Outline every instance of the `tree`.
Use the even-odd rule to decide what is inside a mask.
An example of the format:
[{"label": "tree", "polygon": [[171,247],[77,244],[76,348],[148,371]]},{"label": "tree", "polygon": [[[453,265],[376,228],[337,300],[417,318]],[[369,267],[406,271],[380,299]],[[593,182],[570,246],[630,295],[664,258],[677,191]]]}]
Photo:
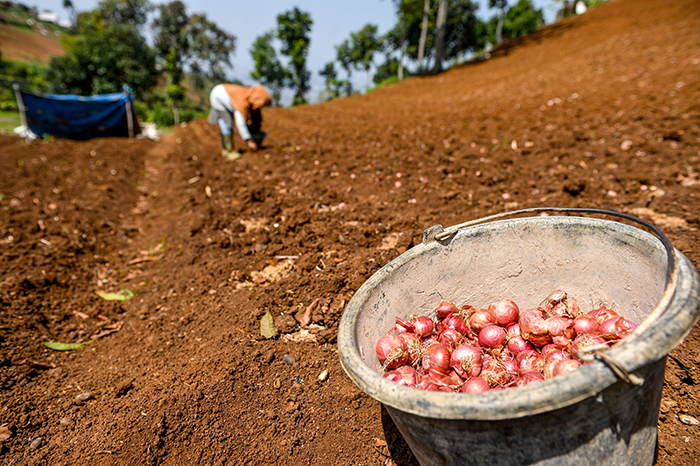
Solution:
[{"label": "tree", "polygon": [[[175,124],[179,124],[179,105],[186,93],[182,83],[185,71],[189,69],[192,75],[198,78],[207,77],[212,81],[225,79],[225,66],[231,67],[230,55],[235,51],[236,38],[220,29],[203,14],[188,15],[184,2],[177,0],[158,6],[159,15],[153,22],[154,40],[159,59],[164,64],[170,79],[168,91],[175,117]],[[193,83],[203,84],[207,79],[195,79]]]},{"label": "tree", "polygon": [[273,45],[275,34],[275,30],[267,32],[256,38],[250,50],[251,56],[255,65],[254,69],[250,74],[251,78],[258,80],[263,84],[268,86],[272,92],[272,98],[273,102],[279,102],[281,95],[281,90],[285,88],[290,79],[290,75],[277,56],[277,52]]},{"label": "tree", "polygon": [[447,11],[449,4],[449,0],[439,0],[436,25],[435,52],[435,61],[433,71],[435,73],[441,72],[443,68],[442,67],[445,32],[447,20]]},{"label": "tree", "polygon": [[293,100],[292,105],[298,105],[307,103],[304,96],[310,89],[310,73],[306,67],[306,61],[310,44],[310,39],[309,35],[313,22],[309,14],[298,9],[298,7],[294,7],[292,10],[278,15],[277,20],[278,25],[277,32],[277,36],[280,40],[282,44],[281,53],[291,59],[289,65],[292,83],[295,89],[295,94]]},{"label": "tree", "polygon": [[444,43],[443,60],[458,60],[468,53],[483,48],[486,43],[486,35],[487,29],[485,23],[480,20],[476,15],[478,4],[470,0],[452,0],[449,7]]},{"label": "tree", "polygon": [[359,70],[364,70],[367,74],[367,89],[369,88],[371,75],[369,73],[371,66],[373,63],[374,54],[379,48],[380,44],[377,35],[378,31],[378,27],[374,25],[368,24],[357,32],[351,33],[351,51],[352,63],[355,68]]},{"label": "tree", "polygon": [[421,24],[421,32],[419,44],[418,55],[418,67],[422,72],[426,45],[430,11],[430,0],[424,0],[423,16]]},{"label": "tree", "polygon": [[352,48],[349,40],[345,39],[340,45],[336,46],[336,58],[340,65],[347,73],[346,88],[346,94],[347,96],[351,95],[353,91],[352,86],[352,72],[354,63],[352,53]]},{"label": "tree", "polygon": [[335,69],[334,62],[329,62],[323,67],[325,68],[318,73],[325,78],[325,90],[329,97],[329,99],[332,99],[340,97],[343,88],[346,87],[346,82],[338,79],[336,70]]},{"label": "tree", "polygon": [[84,95],[121,92],[124,84],[128,85],[134,92],[137,97],[142,96],[155,86],[158,76],[154,51],[150,48],[134,24],[110,24],[102,28],[89,28],[73,38],[68,54],[52,58],[47,71],[48,91],[62,94],[66,93]]},{"label": "tree", "polygon": [[[512,40],[524,36],[533,32],[540,28],[544,25],[544,16],[541,9],[535,9],[531,0],[519,0],[516,4],[507,11],[504,17],[502,34],[503,40]],[[494,16],[489,23],[489,28],[488,39],[491,43],[495,43],[496,39],[496,30],[498,19]]]},{"label": "tree", "polygon": [[98,4],[97,10],[102,18],[109,24],[129,24],[137,26],[141,26],[145,25],[148,19],[148,15],[154,8],[152,4],[147,0],[101,0]]},{"label": "tree", "polygon": [[508,0],[489,0],[489,8],[496,8],[500,10],[495,34],[495,45],[501,45],[503,41],[502,35],[502,31],[503,25],[505,18],[505,12],[508,5]]}]

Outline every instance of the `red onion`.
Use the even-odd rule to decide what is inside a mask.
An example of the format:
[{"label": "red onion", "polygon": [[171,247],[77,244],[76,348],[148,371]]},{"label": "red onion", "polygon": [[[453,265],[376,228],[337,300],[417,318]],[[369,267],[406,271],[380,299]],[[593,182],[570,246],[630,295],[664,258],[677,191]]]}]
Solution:
[{"label": "red onion", "polygon": [[488,325],[481,330],[478,337],[479,343],[482,347],[489,348],[502,348],[506,341],[506,333],[504,329],[497,325]]},{"label": "red onion", "polygon": [[558,289],[553,291],[549,294],[549,295],[547,299],[548,303],[554,305],[562,301],[567,298],[567,293],[563,290]]},{"label": "red onion", "polygon": [[462,318],[456,315],[448,315],[444,320],[445,328],[456,330],[458,332],[463,335],[467,334],[469,329],[467,325]]},{"label": "red onion", "polygon": [[504,364],[499,359],[492,358],[484,362],[480,376],[486,379],[490,387],[503,386],[507,385],[511,378],[510,373]]},{"label": "red onion", "polygon": [[534,349],[533,345],[528,341],[519,336],[512,338],[508,339],[507,348],[514,353],[519,353],[523,351],[530,350]]},{"label": "red onion", "polygon": [[450,314],[457,314],[458,310],[457,306],[451,302],[442,302],[437,306],[436,311],[438,318],[443,319]]},{"label": "red onion", "polygon": [[418,382],[418,374],[412,367],[408,366],[400,366],[399,368],[390,371],[384,374],[384,377],[395,382],[400,384],[411,387],[415,387]]},{"label": "red onion", "polygon": [[600,325],[599,330],[607,340],[617,340],[621,339],[636,329],[636,324],[622,317],[614,317],[605,321]]},{"label": "red onion", "polygon": [[430,380],[429,376],[425,376],[416,384],[415,388],[417,388],[428,391],[440,391],[440,386]]},{"label": "red onion", "polygon": [[438,337],[438,341],[450,351],[452,351],[459,345],[463,338],[462,334],[453,329],[448,328],[444,330],[440,333]]},{"label": "red onion", "polygon": [[446,347],[439,343],[431,343],[425,350],[422,360],[422,367],[426,370],[432,369],[446,374],[449,372],[450,366],[450,353]]},{"label": "red onion", "polygon": [[521,375],[515,378],[514,381],[516,386],[519,387],[541,382],[545,380],[545,377],[541,373],[537,372],[526,372]]},{"label": "red onion", "polygon": [[545,359],[540,353],[535,350],[529,350],[517,354],[516,359],[517,360],[519,369],[521,373],[532,372],[542,372],[544,367]]},{"label": "red onion", "polygon": [[468,320],[469,326],[474,333],[478,334],[482,329],[488,325],[493,324],[497,324],[497,320],[493,313],[486,309],[479,309],[472,313]]},{"label": "red onion", "polygon": [[408,359],[408,353],[403,340],[399,337],[389,333],[379,339],[376,345],[376,353],[381,364],[388,369],[394,369],[405,364]]},{"label": "red onion", "polygon": [[395,317],[395,328],[398,333],[411,332],[413,332],[413,328],[411,324],[398,317]]},{"label": "red onion", "polygon": [[479,348],[469,345],[460,345],[452,353],[450,360],[450,365],[460,377],[465,378],[478,376],[481,372],[483,360],[483,351]]},{"label": "red onion", "polygon": [[421,338],[425,338],[432,334],[434,329],[434,325],[433,320],[426,316],[419,316],[413,319],[412,319],[410,323],[412,326],[415,334]]},{"label": "red onion", "polygon": [[544,356],[546,360],[563,360],[570,359],[570,355],[566,352],[564,350],[556,349],[548,352],[548,354]]},{"label": "red onion", "polygon": [[474,377],[470,379],[462,386],[461,391],[465,393],[479,393],[489,391],[490,387],[489,383],[482,377]]},{"label": "red onion", "polygon": [[587,315],[593,318],[600,324],[611,318],[615,317],[619,317],[619,314],[612,310],[607,308],[603,305],[597,309],[590,311]]},{"label": "red onion", "polygon": [[557,351],[562,349],[563,347],[553,343],[550,343],[540,348],[539,352],[546,358],[547,358],[549,353],[553,351]]},{"label": "red onion", "polygon": [[573,327],[576,335],[584,333],[588,333],[593,331],[597,331],[599,327],[599,324],[596,319],[586,315],[580,315],[574,319]]},{"label": "red onion", "polygon": [[520,314],[519,324],[523,338],[527,339],[536,346],[542,346],[552,341],[547,329],[546,319],[544,319],[542,310],[538,308],[524,311]]},{"label": "red onion", "polygon": [[547,359],[544,364],[542,373],[545,379],[549,379],[553,377],[554,377],[554,367],[561,361],[557,359]]},{"label": "red onion", "polygon": [[599,335],[591,333],[586,333],[578,336],[572,341],[571,346],[571,350],[572,354],[579,358],[578,351],[583,348],[591,346],[603,345],[607,344],[606,339]]},{"label": "red onion", "polygon": [[581,313],[581,312],[577,302],[572,299],[568,298],[566,301],[567,308],[569,317],[575,318],[576,317],[582,314]]},{"label": "red onion", "polygon": [[495,317],[499,325],[504,327],[511,323],[517,322],[519,317],[519,309],[516,303],[509,299],[505,299],[490,304],[488,309]]},{"label": "red onion", "polygon": [[518,364],[517,359],[513,358],[511,359],[502,359],[501,361],[508,371],[511,377],[512,378],[513,378],[519,375],[520,373],[519,365]]},{"label": "red onion", "polygon": [[459,389],[463,383],[462,379],[453,371],[448,373],[444,373],[435,370],[429,369],[428,372],[428,376],[430,381],[440,386],[444,387],[448,387],[453,390]]},{"label": "red onion", "polygon": [[569,341],[574,338],[575,334],[573,327],[573,319],[562,317],[554,316],[546,320],[546,325],[548,333],[553,337],[559,337],[557,336],[565,337],[567,341]]},{"label": "red onion", "polygon": [[397,336],[404,341],[404,345],[406,349],[408,356],[406,363],[411,366],[416,366],[419,362],[422,355],[423,346],[417,336],[413,333],[405,332],[406,333],[401,333]]},{"label": "red onion", "polygon": [[554,366],[553,376],[563,375],[579,368],[581,363],[577,361],[572,359],[560,361]]},{"label": "red onion", "polygon": [[521,337],[521,333],[519,324],[518,322],[514,322],[505,326],[506,332],[506,336],[508,339],[516,337]]}]

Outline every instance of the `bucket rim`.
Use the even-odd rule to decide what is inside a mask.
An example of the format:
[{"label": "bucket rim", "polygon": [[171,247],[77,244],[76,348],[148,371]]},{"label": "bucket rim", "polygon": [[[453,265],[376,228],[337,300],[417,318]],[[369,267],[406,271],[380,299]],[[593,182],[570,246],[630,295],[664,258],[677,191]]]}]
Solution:
[{"label": "bucket rim", "polygon": [[[598,394],[620,380],[613,369],[601,360],[596,360],[568,374],[514,390],[499,390],[476,394],[433,392],[403,386],[387,379],[365,364],[355,343],[354,330],[361,307],[379,283],[395,269],[419,256],[428,246],[425,241],[388,263],[364,283],[349,302],[341,319],[338,332],[338,349],[341,365],[346,373],[362,391],[379,401],[399,410],[425,417],[448,419],[500,420],[527,416],[562,408]],[[667,289],[659,303],[663,305],[662,312],[653,312],[638,326],[640,330],[606,351],[606,355],[631,372],[666,356],[690,331],[700,315],[699,284],[697,271],[684,255],[672,247],[674,270],[667,270],[667,277],[680,277],[680,279],[669,278]],[[649,241],[660,239],[650,233],[625,223],[597,218],[566,216],[548,216],[493,221],[489,223],[469,225],[469,229],[493,228],[506,222],[509,227],[535,222],[612,224],[629,234],[643,237]],[[693,312],[685,312],[689,305]],[[650,319],[657,325],[647,324]]]}]

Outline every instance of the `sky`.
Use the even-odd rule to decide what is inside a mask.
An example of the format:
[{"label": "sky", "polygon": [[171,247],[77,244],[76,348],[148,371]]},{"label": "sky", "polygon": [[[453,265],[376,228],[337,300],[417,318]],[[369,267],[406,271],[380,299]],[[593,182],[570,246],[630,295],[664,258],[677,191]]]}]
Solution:
[{"label": "sky", "polygon": [[[256,84],[249,76],[254,67],[249,51],[256,37],[276,27],[276,18],[278,14],[291,10],[294,6],[310,14],[313,21],[307,67],[311,73],[312,90],[307,97],[313,102],[317,100],[318,94],[323,87],[323,79],[318,73],[326,63],[335,60],[335,46],[369,23],[377,26],[381,35],[396,25],[396,14],[393,0],[298,0],[294,2],[287,0],[230,1],[214,0],[184,0],[189,14],[206,12],[207,18],[224,30],[236,36],[236,51],[232,57],[233,69],[227,74],[249,85]],[[49,10],[58,14],[61,19],[68,19],[68,14],[63,7],[63,0],[18,0],[30,6],[34,6],[40,11]],[[533,0],[534,7],[542,9],[547,23],[553,22],[556,12],[555,0]],[[71,0],[78,12],[91,10],[97,7],[99,0]],[[477,0],[481,7],[476,15],[485,21],[496,12],[487,8],[488,0]],[[366,73],[354,72],[353,77],[354,88],[363,89],[366,84]],[[166,3],[156,0],[150,0],[155,4]],[[509,0],[510,5],[515,4],[517,0]]]}]

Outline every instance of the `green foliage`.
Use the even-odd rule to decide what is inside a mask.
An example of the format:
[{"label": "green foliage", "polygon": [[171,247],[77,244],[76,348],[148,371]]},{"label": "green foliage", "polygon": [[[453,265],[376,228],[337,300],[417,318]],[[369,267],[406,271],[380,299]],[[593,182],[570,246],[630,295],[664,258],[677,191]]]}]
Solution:
[{"label": "green foliage", "polygon": [[91,340],[85,343],[70,343],[52,342],[46,341],[42,343],[48,348],[57,351],[69,351],[74,350],[81,349],[85,346],[95,340]]},{"label": "green foliage", "polygon": [[[508,9],[505,15],[502,32],[502,36],[504,40],[511,40],[522,37],[535,31],[544,26],[544,16],[541,9],[536,9],[530,0],[519,0],[517,4]],[[496,29],[498,21],[498,17],[496,14],[489,22],[487,41],[493,44],[496,44]]]},{"label": "green foliage", "polygon": [[353,66],[354,61],[353,60],[352,48],[350,40],[346,39],[340,45],[336,46],[336,58],[342,68],[346,71],[347,75],[345,90],[345,94],[349,96],[353,93],[352,84],[351,82]]},{"label": "green foliage", "polygon": [[289,65],[291,78],[295,92],[292,104],[298,105],[307,103],[304,96],[310,89],[310,73],[306,67],[306,63],[310,42],[310,33],[313,22],[309,13],[304,12],[295,7],[293,9],[277,16],[277,36],[281,43],[281,53],[290,59]]},{"label": "green foliage", "polygon": [[271,89],[273,102],[279,102],[281,91],[291,79],[291,75],[287,69],[280,61],[273,43],[275,38],[275,30],[266,32],[262,35],[257,37],[250,49],[251,56],[255,65],[254,69],[250,74],[251,78],[258,80]]},{"label": "green foliage", "polygon": [[[451,0],[448,6],[444,48],[442,58],[447,61],[459,59],[466,54],[484,47],[486,30],[484,23],[477,17],[478,3],[472,0]],[[421,24],[423,16],[423,0],[402,0],[400,12],[404,21],[396,24],[383,38],[385,52],[396,52],[401,50],[402,27],[404,28],[405,44],[405,53],[411,60],[417,60],[421,31]],[[429,32],[427,37],[425,53],[426,58],[434,58],[435,50],[434,36],[435,38],[436,9],[432,9],[429,18]]]},{"label": "green foliage", "polygon": [[343,89],[347,88],[347,81],[338,79],[334,64],[334,62],[327,62],[323,70],[318,73],[325,78],[325,90],[328,100],[340,97]]},{"label": "green foliage", "polygon": [[68,55],[52,58],[47,73],[48,90],[55,93],[87,95],[120,92],[124,84],[128,85],[134,92],[137,97],[149,92],[156,84],[158,76],[155,65],[155,55],[138,31],[136,26],[127,24],[109,24],[104,27],[91,27],[97,25],[93,23],[74,39]]},{"label": "green foliage", "polygon": [[102,18],[109,24],[129,24],[137,26],[142,26],[146,24],[148,18],[148,14],[154,9],[153,5],[147,0],[101,0],[98,4],[97,10]]},{"label": "green foliage", "polygon": [[399,64],[397,57],[387,56],[384,63],[378,66],[372,81],[379,86],[397,82],[399,81],[397,76]]},{"label": "green foliage", "polygon": [[[189,68],[191,78],[190,84],[194,92],[210,88],[212,82],[225,80],[226,70],[232,67],[230,56],[235,50],[236,37],[223,31],[203,14],[188,15],[184,2],[177,0],[166,4],[158,5],[159,16],[153,20],[154,40],[158,58],[164,65],[170,79],[168,95],[172,106],[180,109],[179,115],[183,121],[186,112],[183,108],[185,94],[182,83],[186,68]],[[162,116],[158,109],[158,119]]]}]

